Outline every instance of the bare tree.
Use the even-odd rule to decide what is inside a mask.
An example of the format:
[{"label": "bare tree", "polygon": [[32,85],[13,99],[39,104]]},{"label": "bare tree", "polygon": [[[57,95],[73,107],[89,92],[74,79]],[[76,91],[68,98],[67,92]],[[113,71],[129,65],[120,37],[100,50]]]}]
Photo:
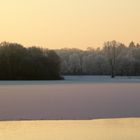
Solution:
[{"label": "bare tree", "polygon": [[116,49],[119,45],[119,43],[118,43],[114,40],[110,42],[109,41],[105,43],[105,47],[107,52],[107,55],[111,69],[111,77],[114,78],[116,74],[115,75],[116,63],[116,58],[117,54],[116,53]]}]

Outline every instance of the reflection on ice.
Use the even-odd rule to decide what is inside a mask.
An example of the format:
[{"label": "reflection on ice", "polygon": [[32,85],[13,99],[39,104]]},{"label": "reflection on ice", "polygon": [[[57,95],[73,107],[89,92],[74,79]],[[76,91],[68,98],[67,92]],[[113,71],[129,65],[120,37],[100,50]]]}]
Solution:
[{"label": "reflection on ice", "polygon": [[140,129],[140,119],[132,118],[134,119],[109,119],[103,120],[75,121],[18,121],[0,122],[0,140],[95,140],[139,140],[140,138],[140,133],[139,135]]}]

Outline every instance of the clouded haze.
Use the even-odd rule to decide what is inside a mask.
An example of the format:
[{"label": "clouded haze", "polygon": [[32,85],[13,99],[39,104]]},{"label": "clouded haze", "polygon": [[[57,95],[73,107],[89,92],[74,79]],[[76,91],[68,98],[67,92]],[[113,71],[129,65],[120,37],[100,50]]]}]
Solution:
[{"label": "clouded haze", "polygon": [[89,46],[96,47],[102,45],[104,41],[111,40],[115,39],[122,42],[127,43],[133,40],[140,43],[140,37],[139,39],[140,31],[140,0],[1,0],[0,5],[0,41],[4,41],[19,42],[27,46],[30,45],[40,45],[46,47],[53,48],[74,47],[85,48]]}]

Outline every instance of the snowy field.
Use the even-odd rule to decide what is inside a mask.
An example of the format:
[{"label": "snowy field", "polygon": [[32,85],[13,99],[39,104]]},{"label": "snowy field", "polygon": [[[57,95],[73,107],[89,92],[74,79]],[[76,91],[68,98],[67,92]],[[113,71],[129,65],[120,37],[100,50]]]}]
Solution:
[{"label": "snowy field", "polygon": [[107,76],[66,76],[66,80],[58,81],[0,81],[0,120],[13,120],[32,119],[36,120],[43,119],[62,119],[67,120],[76,119],[85,119],[108,118],[115,118],[140,117],[140,77],[122,77],[124,78],[119,77],[112,79]]},{"label": "snowy field", "polygon": [[10,121],[0,122],[0,140],[140,140],[140,119],[132,118],[130,119],[116,119],[98,120],[78,121]]}]

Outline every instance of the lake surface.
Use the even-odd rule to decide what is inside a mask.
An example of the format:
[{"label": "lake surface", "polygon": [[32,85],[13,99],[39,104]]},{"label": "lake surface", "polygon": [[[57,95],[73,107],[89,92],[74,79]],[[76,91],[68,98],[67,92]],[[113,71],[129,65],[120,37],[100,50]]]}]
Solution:
[{"label": "lake surface", "polygon": [[27,119],[36,120],[45,119],[49,119],[53,120],[58,119],[70,120],[75,119],[84,119],[107,118],[115,118],[140,117],[140,77],[123,77],[125,78],[118,77],[112,80],[110,77],[104,76],[68,76],[65,81],[0,81],[0,120],[23,120]]}]

